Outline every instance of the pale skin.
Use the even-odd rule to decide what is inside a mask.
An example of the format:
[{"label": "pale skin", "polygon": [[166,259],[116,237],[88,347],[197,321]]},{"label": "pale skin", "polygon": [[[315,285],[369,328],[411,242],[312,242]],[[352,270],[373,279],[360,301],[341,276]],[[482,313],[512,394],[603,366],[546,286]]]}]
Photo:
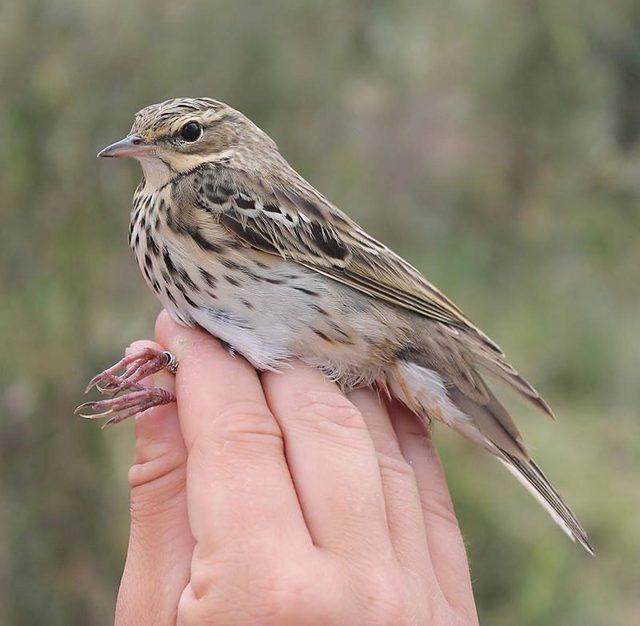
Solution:
[{"label": "pale skin", "polygon": [[153,408],[136,418],[136,460],[129,473],[131,488],[131,526],[128,552],[116,607],[116,625],[317,625],[469,626],[478,624],[466,554],[441,465],[433,444],[410,412],[397,405],[386,405],[373,390],[359,390],[346,396],[318,372],[298,363],[280,373],[257,373],[242,357],[230,355],[211,335],[178,326],[163,312],[156,323],[156,342],[136,342],[135,348],[148,346],[173,352],[181,364],[175,377],[163,371],[151,382],[176,394],[177,403]]}]

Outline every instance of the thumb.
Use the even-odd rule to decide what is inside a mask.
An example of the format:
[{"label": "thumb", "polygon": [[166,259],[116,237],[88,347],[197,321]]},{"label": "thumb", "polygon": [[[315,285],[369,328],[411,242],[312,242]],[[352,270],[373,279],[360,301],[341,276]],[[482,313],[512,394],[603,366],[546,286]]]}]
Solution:
[{"label": "thumb", "polygon": [[[190,563],[194,544],[188,521],[185,485],[187,452],[181,435],[176,406],[172,404],[152,408],[135,419],[135,462],[128,473],[131,490],[131,520],[128,553],[118,596],[115,624],[121,626],[132,624],[143,626],[150,624],[156,625],[175,624],[177,607],[181,593],[188,583]],[[142,384],[158,386],[173,392],[174,377],[166,372],[159,372]],[[158,344],[148,341],[134,343],[133,348],[150,347],[163,350]]]}]

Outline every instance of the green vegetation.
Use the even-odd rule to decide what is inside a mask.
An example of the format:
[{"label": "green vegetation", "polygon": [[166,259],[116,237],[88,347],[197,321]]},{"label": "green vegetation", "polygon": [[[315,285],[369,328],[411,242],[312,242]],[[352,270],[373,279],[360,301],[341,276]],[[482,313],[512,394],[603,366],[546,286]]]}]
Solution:
[{"label": "green vegetation", "polygon": [[98,147],[123,135],[141,106],[176,95],[209,95],[240,108],[274,136],[291,162],[320,189],[377,235],[411,259],[493,336],[553,405],[560,420],[553,426],[517,403],[513,406],[539,460],[583,520],[599,554],[592,559],[572,545],[496,462],[440,429],[437,433],[470,553],[481,622],[493,626],[577,626],[631,624],[640,616],[639,519],[640,293],[640,4],[631,0],[586,3],[575,0],[386,1],[154,2],[55,0],[7,0],[0,7],[0,623],[15,626],[109,623],[126,546],[127,499],[126,472],[131,454],[131,423],[106,432],[71,416],[87,378],[116,358],[131,340],[150,335],[158,304],[144,285],[126,245],[129,203],[139,172],[134,163],[99,163],[94,157]]}]

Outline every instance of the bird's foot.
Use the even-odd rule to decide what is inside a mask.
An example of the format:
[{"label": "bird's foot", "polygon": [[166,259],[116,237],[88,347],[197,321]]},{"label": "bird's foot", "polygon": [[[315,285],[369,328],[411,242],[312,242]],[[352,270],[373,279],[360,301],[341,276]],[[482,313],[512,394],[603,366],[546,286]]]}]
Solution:
[{"label": "bird's foot", "polygon": [[161,351],[150,348],[142,348],[125,356],[112,366],[92,378],[85,390],[85,394],[95,386],[102,395],[115,395],[135,385],[143,379],[164,369],[176,374],[178,363],[174,355],[167,351]]},{"label": "bird's foot", "polygon": [[175,374],[178,364],[176,357],[169,352],[156,350],[152,348],[143,348],[127,355],[115,364],[94,377],[87,386],[85,393],[95,387],[102,394],[109,397],[103,400],[83,403],[74,411],[84,417],[93,419],[102,417],[111,416],[103,427],[120,422],[147,409],[175,401],[175,396],[168,391],[158,388],[145,387],[139,384],[141,380],[164,369]]},{"label": "bird's foot", "polygon": [[103,425],[102,428],[118,423],[143,411],[150,408],[170,403],[175,401],[175,396],[170,392],[160,388],[147,387],[134,383],[127,386],[129,392],[117,397],[113,397],[98,401],[85,402],[75,409],[75,413],[85,418],[94,419],[111,416]]}]

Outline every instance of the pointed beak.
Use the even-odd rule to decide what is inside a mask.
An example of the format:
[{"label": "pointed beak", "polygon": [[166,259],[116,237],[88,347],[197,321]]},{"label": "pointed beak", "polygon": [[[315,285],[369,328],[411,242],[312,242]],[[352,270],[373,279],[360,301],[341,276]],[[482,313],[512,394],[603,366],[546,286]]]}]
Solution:
[{"label": "pointed beak", "polygon": [[130,135],[102,149],[97,155],[97,157],[133,157],[142,156],[150,153],[155,147],[154,145],[145,143],[142,138],[136,135]]}]

